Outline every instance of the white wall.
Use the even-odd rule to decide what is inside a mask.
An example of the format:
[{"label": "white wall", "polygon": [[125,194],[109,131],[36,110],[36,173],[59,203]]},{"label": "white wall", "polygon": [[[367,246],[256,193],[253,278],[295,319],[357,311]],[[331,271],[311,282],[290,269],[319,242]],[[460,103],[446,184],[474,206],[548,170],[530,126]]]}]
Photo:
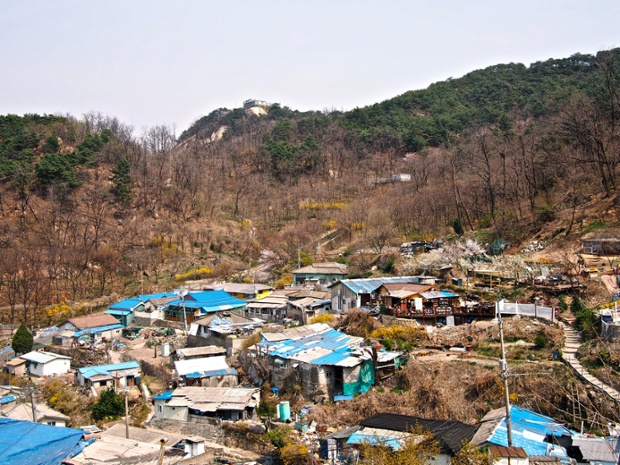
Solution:
[{"label": "white wall", "polygon": [[29,366],[29,373],[35,376],[41,377],[46,376],[52,376],[58,374],[62,374],[70,372],[70,359],[55,359],[44,364],[40,363],[28,362]]}]

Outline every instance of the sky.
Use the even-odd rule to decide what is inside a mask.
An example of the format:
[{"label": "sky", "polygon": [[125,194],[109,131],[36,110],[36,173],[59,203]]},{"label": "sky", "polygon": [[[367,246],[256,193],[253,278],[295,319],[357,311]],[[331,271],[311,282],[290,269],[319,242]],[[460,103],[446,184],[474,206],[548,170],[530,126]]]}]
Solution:
[{"label": "sky", "polygon": [[533,62],[620,47],[620,1],[614,0],[375,0],[130,0],[0,0],[0,114],[70,114],[78,118],[92,110],[116,118],[133,127],[137,134],[155,125],[167,125],[179,134],[199,118],[220,107],[238,108],[248,97],[277,103],[295,110],[347,110],[376,103],[416,89],[498,63],[518,62],[528,65]]}]

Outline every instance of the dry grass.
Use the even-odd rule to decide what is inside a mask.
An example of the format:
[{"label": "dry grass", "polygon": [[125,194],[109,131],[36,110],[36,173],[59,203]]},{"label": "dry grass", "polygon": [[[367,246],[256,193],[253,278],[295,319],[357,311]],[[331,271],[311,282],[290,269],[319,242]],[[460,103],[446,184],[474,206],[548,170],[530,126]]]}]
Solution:
[{"label": "dry grass", "polygon": [[351,309],[347,314],[339,323],[337,326],[338,329],[350,335],[366,338],[370,337],[371,333],[377,329],[381,328],[381,324],[374,318],[361,310],[355,309]]},{"label": "dry grass", "polygon": [[[372,415],[383,412],[411,415],[425,418],[450,419],[475,424],[491,409],[503,407],[504,403],[503,383],[499,380],[497,364],[492,362],[488,364],[463,360],[454,360],[447,362],[433,362],[411,361],[390,384],[377,388],[348,402],[314,406],[311,416],[320,423],[336,427],[351,426]],[[514,404],[548,415],[560,421],[566,421],[578,427],[582,418],[587,425],[619,420],[620,413],[604,399],[593,395],[588,388],[575,379],[572,372],[561,363],[533,364],[525,363],[510,369],[523,376],[511,377],[509,381],[511,400]]]}]

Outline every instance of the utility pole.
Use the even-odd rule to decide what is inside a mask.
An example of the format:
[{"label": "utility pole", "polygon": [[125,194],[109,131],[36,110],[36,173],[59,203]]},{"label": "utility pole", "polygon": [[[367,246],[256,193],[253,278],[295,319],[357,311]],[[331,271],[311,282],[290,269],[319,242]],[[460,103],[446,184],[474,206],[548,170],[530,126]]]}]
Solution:
[{"label": "utility pole", "polygon": [[128,405],[128,387],[125,387],[124,391],[125,393],[125,423],[126,435],[126,439],[129,439],[129,426]]},{"label": "utility pole", "polygon": [[31,405],[33,420],[34,423],[37,423],[37,418],[35,402],[34,397],[34,388],[31,388],[30,391],[30,395]]},{"label": "utility pole", "polygon": [[178,288],[180,289],[173,291],[181,297],[181,307],[183,315],[184,331],[184,335],[186,336],[188,335],[187,326],[186,310],[185,303],[185,298],[188,293],[188,290],[183,288]]},{"label": "utility pole", "polygon": [[506,411],[506,421],[507,433],[508,447],[513,447],[510,407],[510,400],[508,386],[508,368],[505,353],[503,330],[503,324],[500,306],[503,306],[503,300],[496,303],[496,313],[499,323],[499,330],[501,350],[501,357],[499,361],[500,377],[503,381],[504,385],[505,407]]}]

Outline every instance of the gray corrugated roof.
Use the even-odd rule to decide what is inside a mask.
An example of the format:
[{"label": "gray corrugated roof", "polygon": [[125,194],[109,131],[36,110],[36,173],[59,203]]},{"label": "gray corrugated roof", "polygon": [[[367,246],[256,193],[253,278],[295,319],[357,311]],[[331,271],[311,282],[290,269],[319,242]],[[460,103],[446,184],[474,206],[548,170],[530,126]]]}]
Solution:
[{"label": "gray corrugated roof", "polygon": [[293,271],[293,274],[321,274],[328,275],[333,274],[346,276],[349,272],[348,266],[340,263],[334,262],[330,262],[328,263],[318,263],[307,266]]}]

